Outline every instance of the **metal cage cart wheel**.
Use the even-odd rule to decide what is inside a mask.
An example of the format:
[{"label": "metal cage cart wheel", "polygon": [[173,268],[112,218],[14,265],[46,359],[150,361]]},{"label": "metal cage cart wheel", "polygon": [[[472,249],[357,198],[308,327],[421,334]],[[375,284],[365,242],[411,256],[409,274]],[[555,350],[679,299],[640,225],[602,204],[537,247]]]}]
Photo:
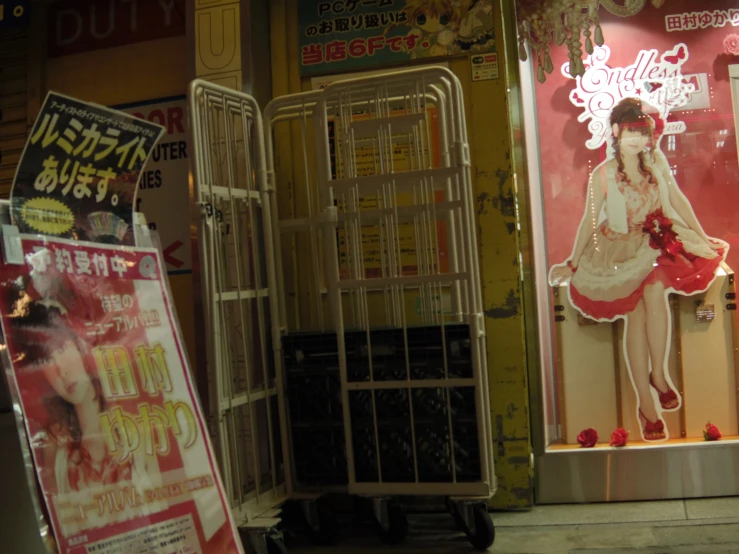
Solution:
[{"label": "metal cage cart wheel", "polygon": [[[282,121],[299,127],[303,150],[293,143],[293,162],[302,172],[302,205],[290,213],[273,212],[274,236],[289,246],[276,280],[286,302],[280,307],[280,325],[296,483],[311,481],[316,488],[344,485],[349,493],[371,498],[371,513],[383,541],[400,542],[408,531],[405,516],[395,498],[400,495],[441,495],[450,498],[453,514],[477,549],[494,540],[493,520],[479,508],[495,491],[475,216],[461,87],[454,74],[440,68],[426,68],[334,83],[323,91],[278,98],[265,111],[269,171],[274,170],[274,127]],[[302,479],[298,454],[306,437],[334,471]],[[308,407],[300,400],[308,390],[327,398]],[[308,261],[303,265],[289,255],[290,250]],[[310,311],[311,318],[299,317],[301,309]]]},{"label": "metal cage cart wheel", "polygon": [[289,465],[284,455],[288,450],[284,432],[284,400],[281,373],[275,372],[272,318],[279,312],[271,234],[271,209],[265,171],[265,154],[261,113],[257,104],[251,96],[197,79],[190,84],[189,105],[193,146],[194,200],[199,210],[197,221],[199,259],[195,267],[202,290],[202,331],[205,342],[205,360],[209,383],[209,416],[213,424],[218,457],[233,512],[240,526],[258,538],[252,541],[257,551],[281,548],[280,539],[270,531],[279,523],[279,507],[289,495]]}]

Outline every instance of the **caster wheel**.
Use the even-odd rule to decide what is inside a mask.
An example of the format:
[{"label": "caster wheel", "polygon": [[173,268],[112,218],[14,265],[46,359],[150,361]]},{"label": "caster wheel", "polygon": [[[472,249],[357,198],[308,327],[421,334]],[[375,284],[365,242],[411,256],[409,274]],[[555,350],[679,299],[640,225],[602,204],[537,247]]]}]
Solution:
[{"label": "caster wheel", "polygon": [[493,545],[495,538],[495,529],[493,521],[484,504],[477,504],[472,507],[472,516],[475,528],[471,530],[455,505],[452,513],[457,524],[466,535],[471,545],[478,551],[486,551]]},{"label": "caster wheel", "polygon": [[267,554],[288,554],[288,551],[284,543],[281,539],[274,538],[270,536],[266,536],[265,539],[266,540]]},{"label": "caster wheel", "polygon": [[449,499],[447,499],[446,502],[448,511],[452,516],[456,525],[457,529],[462,532],[466,533],[467,529],[467,525],[462,517],[456,504]]},{"label": "caster wheel", "polygon": [[406,539],[409,529],[407,517],[399,503],[395,502],[388,502],[386,506],[387,514],[387,527],[384,527],[380,521],[375,517],[375,527],[378,535],[384,544],[391,545],[396,545],[401,543]]}]

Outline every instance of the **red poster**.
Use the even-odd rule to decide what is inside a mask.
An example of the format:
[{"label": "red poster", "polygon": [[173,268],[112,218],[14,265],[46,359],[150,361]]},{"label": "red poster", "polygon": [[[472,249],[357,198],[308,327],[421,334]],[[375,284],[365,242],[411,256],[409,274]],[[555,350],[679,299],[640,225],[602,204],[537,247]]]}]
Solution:
[{"label": "red poster", "polygon": [[0,313],[40,488],[61,554],[216,554],[243,553],[190,376],[162,272],[163,266],[157,250],[106,246],[27,236],[23,238],[24,265],[0,265]]}]

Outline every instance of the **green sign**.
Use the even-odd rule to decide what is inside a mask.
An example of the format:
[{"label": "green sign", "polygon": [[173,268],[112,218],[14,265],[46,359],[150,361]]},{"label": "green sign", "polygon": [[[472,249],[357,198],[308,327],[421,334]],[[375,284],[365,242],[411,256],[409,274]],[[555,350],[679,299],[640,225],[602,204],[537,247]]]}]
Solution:
[{"label": "green sign", "polygon": [[301,0],[298,5],[301,63],[301,75],[309,76],[404,63],[408,61],[467,54],[495,52],[493,13],[493,0],[346,0],[324,1]]}]

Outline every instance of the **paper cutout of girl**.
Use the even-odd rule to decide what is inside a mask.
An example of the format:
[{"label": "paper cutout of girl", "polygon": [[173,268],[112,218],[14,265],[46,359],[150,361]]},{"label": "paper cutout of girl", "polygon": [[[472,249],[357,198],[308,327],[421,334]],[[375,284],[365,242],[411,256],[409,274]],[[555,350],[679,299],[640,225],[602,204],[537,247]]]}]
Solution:
[{"label": "paper cutout of girl", "polygon": [[[625,319],[624,336],[625,357],[637,398],[642,437],[646,441],[661,441],[670,438],[660,413],[679,410],[682,402],[667,371],[672,322],[667,296],[672,292],[687,296],[706,291],[715,279],[718,268],[728,254],[728,244],[705,233],[687,199],[680,190],[664,154],[658,147],[664,125],[654,109],[636,98],[625,98],[613,108],[610,118],[615,155],[594,169],[590,177],[586,207],[569,261],[551,267],[549,282],[553,286],[570,280],[568,289],[571,302],[584,316],[599,321]],[[651,393],[656,390],[658,403]]]}]

